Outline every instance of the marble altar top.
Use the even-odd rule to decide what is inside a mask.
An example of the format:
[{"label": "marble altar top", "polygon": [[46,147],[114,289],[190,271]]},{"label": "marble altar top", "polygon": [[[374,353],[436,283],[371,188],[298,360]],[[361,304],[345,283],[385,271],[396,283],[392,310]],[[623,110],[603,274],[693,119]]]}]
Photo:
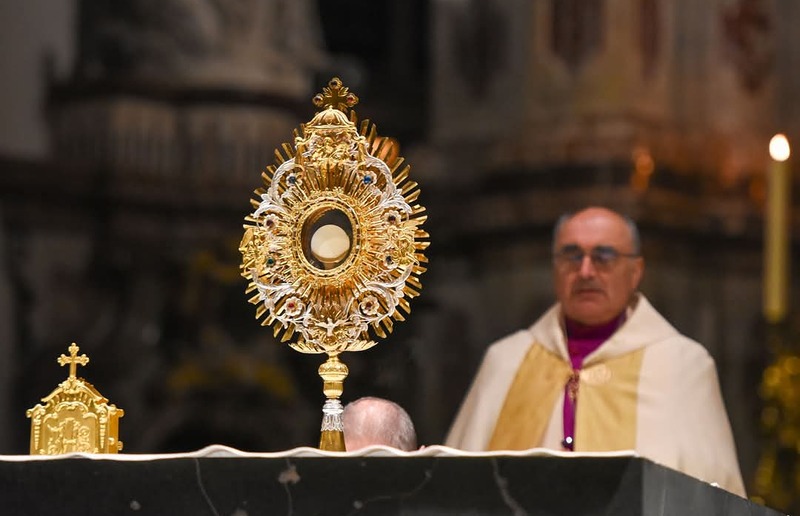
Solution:
[{"label": "marble altar top", "polygon": [[470,457],[474,458],[489,457],[585,457],[603,458],[610,457],[638,457],[634,451],[595,452],[582,452],[560,451],[543,448],[535,448],[519,451],[509,451],[471,452],[440,445],[426,446],[414,451],[408,452],[387,446],[375,445],[350,452],[341,452],[325,451],[310,447],[302,447],[276,452],[252,452],[239,450],[225,445],[214,444],[192,452],[153,454],[110,454],[72,453],[56,455],[0,455],[0,461],[27,461],[83,458],[120,461],[149,461],[163,459],[198,458],[287,458],[342,457]]}]

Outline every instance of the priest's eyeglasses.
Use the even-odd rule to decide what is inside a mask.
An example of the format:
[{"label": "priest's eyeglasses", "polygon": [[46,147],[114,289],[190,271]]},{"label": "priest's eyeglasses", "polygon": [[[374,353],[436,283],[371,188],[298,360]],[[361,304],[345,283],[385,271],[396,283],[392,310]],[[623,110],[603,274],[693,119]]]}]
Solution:
[{"label": "priest's eyeglasses", "polygon": [[597,246],[588,251],[585,250],[576,245],[567,245],[554,254],[554,259],[557,264],[570,270],[579,270],[586,256],[588,256],[595,269],[599,271],[606,271],[610,269],[617,263],[620,258],[638,258],[640,254],[634,253],[623,253],[610,246]]}]

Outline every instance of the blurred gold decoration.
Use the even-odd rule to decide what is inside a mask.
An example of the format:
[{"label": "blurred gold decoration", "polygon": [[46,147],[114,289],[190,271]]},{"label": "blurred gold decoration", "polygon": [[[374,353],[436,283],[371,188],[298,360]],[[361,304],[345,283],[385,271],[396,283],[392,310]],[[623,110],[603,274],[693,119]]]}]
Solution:
[{"label": "blurred gold decoration", "polygon": [[632,153],[633,171],[630,181],[631,186],[634,192],[641,194],[645,193],[649,187],[650,183],[651,177],[655,169],[655,164],[650,150],[645,146],[640,145],[635,148]]},{"label": "blurred gold decoration", "polygon": [[763,444],[757,469],[751,499],[782,511],[796,513],[800,508],[800,357],[792,344],[800,338],[786,322],[779,324],[769,324],[767,328],[767,338],[769,346],[775,357],[771,364],[764,371],[759,391],[763,404],[760,424],[763,434]]},{"label": "blurred gold decoration", "polygon": [[45,405],[38,404],[26,412],[27,417],[32,419],[30,450],[31,455],[51,455],[76,452],[93,453],[116,453],[122,449],[123,443],[118,440],[118,420],[124,415],[124,411],[111,404],[92,385],[81,378],[76,377],[77,365],[85,366],[90,360],[85,354],[78,356],[79,347],[73,342],[69,347],[69,356],[63,354],[57,359],[60,366],[69,365],[69,376],[49,395],[41,400]]},{"label": "blurred gold decoration", "polygon": [[419,294],[429,235],[420,227],[426,219],[423,206],[414,203],[420,194],[416,183],[408,179],[410,168],[398,154],[395,140],[378,137],[375,126],[364,120],[358,128],[355,111],[346,112],[359,101],[336,77],[312,101],[323,110],[294,132],[294,147],[284,143],[276,152],[277,162],[261,174],[265,185],[255,191],[257,198],[251,201],[254,211],[246,219],[245,232],[239,248],[243,256],[241,273],[249,282],[246,292],[255,294],[248,301],[257,306],[256,316],[285,342],[297,334],[297,340],[288,345],[302,353],[326,353],[328,358],[319,369],[327,399],[324,406],[320,448],[330,450],[344,450],[340,395],[349,369],[337,356],[344,351],[363,351],[377,344],[370,333],[382,338],[392,331],[394,321],[404,320],[401,312],[410,313],[409,300]]}]

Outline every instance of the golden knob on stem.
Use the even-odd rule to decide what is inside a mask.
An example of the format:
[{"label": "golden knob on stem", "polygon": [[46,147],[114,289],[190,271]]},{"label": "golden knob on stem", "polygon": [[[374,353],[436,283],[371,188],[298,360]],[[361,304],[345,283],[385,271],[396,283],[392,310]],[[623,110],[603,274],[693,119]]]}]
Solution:
[{"label": "golden knob on stem", "polygon": [[343,383],[349,372],[347,366],[339,360],[338,354],[330,356],[320,367],[318,371],[323,380],[323,391],[327,398],[323,408],[323,419],[321,427],[320,449],[330,451],[345,451],[344,432],[342,416],[343,407],[339,399],[343,392]]}]

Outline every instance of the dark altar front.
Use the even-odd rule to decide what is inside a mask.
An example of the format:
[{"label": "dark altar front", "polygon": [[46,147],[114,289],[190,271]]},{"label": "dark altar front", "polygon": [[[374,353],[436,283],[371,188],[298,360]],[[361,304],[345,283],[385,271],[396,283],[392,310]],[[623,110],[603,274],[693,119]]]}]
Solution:
[{"label": "dark altar front", "polygon": [[776,515],[776,512],[648,460],[628,454],[600,454],[566,455],[536,451],[511,454],[468,454],[437,446],[411,453],[399,453],[378,447],[353,454],[322,452],[305,447],[283,453],[251,454],[216,445],[190,454],[29,457],[15,456],[0,457],[0,506],[5,516],[63,515],[210,515],[214,516],[297,515],[634,515],[682,516],[691,515]]}]

